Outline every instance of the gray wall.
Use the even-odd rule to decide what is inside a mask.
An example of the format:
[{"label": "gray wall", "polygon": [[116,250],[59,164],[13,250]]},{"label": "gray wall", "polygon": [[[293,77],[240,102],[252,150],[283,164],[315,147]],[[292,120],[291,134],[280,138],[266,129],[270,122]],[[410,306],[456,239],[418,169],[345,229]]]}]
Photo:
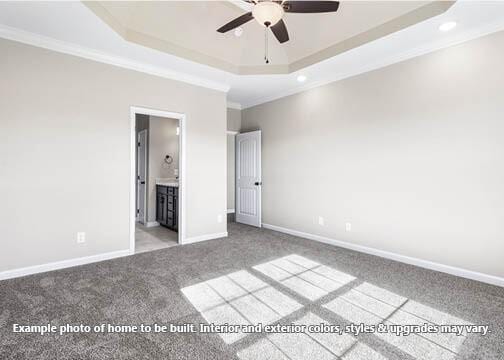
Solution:
[{"label": "gray wall", "polygon": [[[178,120],[151,116],[150,121],[149,153],[148,160],[149,166],[148,175],[149,183],[148,181],[147,192],[148,204],[147,221],[152,222],[156,221],[156,179],[161,178],[175,178],[174,170],[179,168],[179,136],[175,133],[178,126]],[[166,155],[172,156],[173,160],[172,164],[168,164],[164,161]]]},{"label": "gray wall", "polygon": [[[473,41],[248,109],[242,111],[242,130],[263,129],[263,222],[270,224],[498,276],[504,276],[504,140],[504,31]],[[352,232],[345,232],[345,222],[352,223]],[[325,227],[318,224],[318,216],[325,217]]]},{"label": "gray wall", "polygon": [[[235,209],[235,135],[229,134],[227,136],[227,209]],[[241,110],[229,108],[227,110],[227,131],[240,131],[241,127]]]},{"label": "gray wall", "polygon": [[237,109],[227,108],[227,130],[232,131],[239,131],[241,127],[242,115],[241,116],[242,111]]},{"label": "gray wall", "polygon": [[[187,116],[186,139],[187,183],[187,238],[226,232],[226,221],[217,222],[218,214],[225,220],[226,198],[226,93],[219,92],[10,41],[0,39],[0,145],[1,159],[0,196],[2,203],[0,210],[2,242],[0,254],[0,271],[126,249],[129,247],[131,139],[130,106],[137,106],[183,113]],[[87,243],[76,244],[76,234],[79,230],[87,232]]]}]

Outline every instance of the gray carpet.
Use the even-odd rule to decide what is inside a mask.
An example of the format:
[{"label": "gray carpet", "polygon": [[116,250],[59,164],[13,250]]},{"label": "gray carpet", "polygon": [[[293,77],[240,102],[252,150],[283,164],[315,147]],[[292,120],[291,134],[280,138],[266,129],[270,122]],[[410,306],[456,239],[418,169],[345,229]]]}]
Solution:
[{"label": "gray carpet", "polygon": [[[262,230],[236,224],[229,224],[229,238],[159,250],[118,259],[0,282],[0,359],[305,359],[309,358],[380,359],[504,359],[504,289],[266,230]],[[366,321],[399,324],[415,323],[418,319],[436,324],[487,324],[491,332],[487,334],[400,336],[373,333],[356,335],[318,334],[231,334],[169,333],[118,334],[82,333],[61,335],[17,334],[12,331],[12,324],[96,324],[109,323],[119,325],[143,324],[192,323],[196,324],[246,318],[276,324],[321,322],[343,326],[352,322]]]}]

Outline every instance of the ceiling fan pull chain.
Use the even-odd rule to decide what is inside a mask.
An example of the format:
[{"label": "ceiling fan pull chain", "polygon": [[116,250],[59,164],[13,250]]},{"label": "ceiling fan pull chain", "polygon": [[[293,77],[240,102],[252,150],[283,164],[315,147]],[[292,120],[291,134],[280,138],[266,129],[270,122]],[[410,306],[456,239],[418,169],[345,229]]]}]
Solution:
[{"label": "ceiling fan pull chain", "polygon": [[265,61],[267,65],[269,63],[268,48],[268,27],[265,27]]}]

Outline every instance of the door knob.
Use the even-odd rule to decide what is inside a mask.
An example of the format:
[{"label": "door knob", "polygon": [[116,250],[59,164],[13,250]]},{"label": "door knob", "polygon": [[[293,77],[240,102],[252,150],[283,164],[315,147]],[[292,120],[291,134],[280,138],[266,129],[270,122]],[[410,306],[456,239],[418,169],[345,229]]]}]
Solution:
[{"label": "door knob", "polygon": [[140,184],[145,184],[145,181],[141,181]]},{"label": "door knob", "polygon": [[255,182],[254,185],[257,186],[262,185],[262,182]]}]

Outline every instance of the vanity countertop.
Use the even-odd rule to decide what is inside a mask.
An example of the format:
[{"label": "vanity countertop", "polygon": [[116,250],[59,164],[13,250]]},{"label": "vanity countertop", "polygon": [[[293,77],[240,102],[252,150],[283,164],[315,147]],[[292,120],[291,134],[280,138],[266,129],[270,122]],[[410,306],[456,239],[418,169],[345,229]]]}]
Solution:
[{"label": "vanity countertop", "polygon": [[179,184],[177,179],[164,179],[158,178],[160,179],[156,179],[156,185],[166,186],[171,187],[178,187],[179,185]]}]

